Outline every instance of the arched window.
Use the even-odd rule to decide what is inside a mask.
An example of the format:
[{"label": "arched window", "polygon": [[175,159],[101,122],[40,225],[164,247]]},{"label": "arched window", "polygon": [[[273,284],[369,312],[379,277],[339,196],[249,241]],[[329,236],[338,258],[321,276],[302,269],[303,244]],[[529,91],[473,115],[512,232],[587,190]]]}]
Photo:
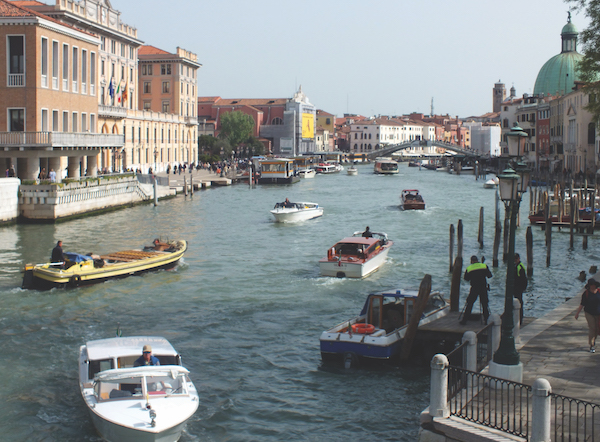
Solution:
[{"label": "arched window", "polygon": [[273,118],[271,125],[283,125],[283,120],[281,118],[277,117]]}]

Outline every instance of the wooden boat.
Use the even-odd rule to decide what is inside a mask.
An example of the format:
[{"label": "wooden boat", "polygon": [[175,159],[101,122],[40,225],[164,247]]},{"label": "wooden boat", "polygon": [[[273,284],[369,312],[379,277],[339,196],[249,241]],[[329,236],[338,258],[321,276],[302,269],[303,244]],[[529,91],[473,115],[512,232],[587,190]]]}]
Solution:
[{"label": "wooden boat", "polygon": [[[173,442],[178,440],[188,419],[195,413],[199,405],[198,392],[189,377],[189,371],[181,365],[181,357],[166,339],[159,337],[138,337],[116,338],[90,341],[80,347],[79,360],[79,381],[81,394],[88,409],[94,425],[101,437],[109,441],[132,441]],[[160,360],[160,366],[134,366],[135,361],[141,356],[144,345],[150,345],[154,356]]]},{"label": "wooden boat", "polygon": [[399,172],[399,168],[398,163],[390,158],[376,158],[374,166],[374,173],[379,174],[396,174]]},{"label": "wooden boat", "polygon": [[306,202],[297,202],[297,203],[286,201],[287,202],[277,203],[274,208],[274,209],[269,212],[275,217],[276,222],[289,223],[304,221],[319,217],[323,215],[323,208],[316,203]]},{"label": "wooden boat", "polygon": [[400,198],[401,198],[401,208],[404,210],[425,210],[425,204],[424,200],[417,189],[406,189],[402,191]]},{"label": "wooden boat", "polygon": [[305,168],[307,169],[302,169],[298,170],[298,175],[300,178],[304,178],[306,179],[310,178],[314,178],[316,174],[316,172],[314,169],[310,168]]},{"label": "wooden boat", "polygon": [[22,287],[26,289],[49,289],[55,287],[77,287],[102,282],[109,279],[125,277],[149,271],[174,267],[183,255],[187,248],[187,243],[183,240],[169,241],[153,246],[148,246],[141,250],[130,250],[115,252],[100,256],[94,255],[93,256],[67,252],[63,255],[69,260],[62,267],[61,263],[27,264],[25,267]]},{"label": "wooden boat", "polygon": [[352,237],[347,237],[336,243],[333,247],[329,248],[326,258],[322,258],[319,262],[321,274],[325,276],[356,278],[363,278],[377,270],[385,263],[390,248],[394,242],[387,239],[387,234],[372,232],[373,237],[363,237],[361,232],[355,232]]},{"label": "wooden boat", "polygon": [[[323,362],[344,362],[346,368],[363,360],[374,360],[381,361],[391,359],[400,352],[405,334],[418,297],[418,290],[395,290],[397,291],[375,293],[369,295],[359,315],[343,322],[322,333],[320,337],[320,348]],[[422,318],[419,322],[420,327],[446,315],[449,311],[449,305],[439,292],[432,292],[429,297]]]}]

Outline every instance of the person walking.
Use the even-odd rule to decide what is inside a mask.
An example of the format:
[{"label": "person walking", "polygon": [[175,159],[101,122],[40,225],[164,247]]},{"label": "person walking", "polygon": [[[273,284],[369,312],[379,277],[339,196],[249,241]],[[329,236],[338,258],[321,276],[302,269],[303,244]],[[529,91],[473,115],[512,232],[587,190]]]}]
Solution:
[{"label": "person walking", "polygon": [[487,278],[491,278],[493,276],[488,266],[484,263],[479,263],[477,256],[471,256],[471,263],[467,268],[464,275],[464,279],[470,282],[471,288],[466,301],[466,305],[460,323],[461,325],[465,325],[471,313],[475,301],[479,298],[481,306],[483,311],[484,319],[486,323],[490,314],[489,312],[488,289]]},{"label": "person walking", "polygon": [[585,316],[588,326],[588,341],[591,353],[595,353],[595,344],[596,338],[600,332],[600,328],[598,322],[600,319],[600,292],[598,289],[600,283],[594,279],[589,279],[586,285],[586,290],[583,292],[581,302],[575,314],[575,319],[577,320],[582,309],[584,310]]},{"label": "person walking", "polygon": [[524,315],[523,294],[527,286],[528,280],[526,270],[523,264],[520,259],[520,256],[517,252],[515,255],[515,265],[516,267],[515,272],[514,297],[519,300],[520,304],[520,324],[522,325]]}]

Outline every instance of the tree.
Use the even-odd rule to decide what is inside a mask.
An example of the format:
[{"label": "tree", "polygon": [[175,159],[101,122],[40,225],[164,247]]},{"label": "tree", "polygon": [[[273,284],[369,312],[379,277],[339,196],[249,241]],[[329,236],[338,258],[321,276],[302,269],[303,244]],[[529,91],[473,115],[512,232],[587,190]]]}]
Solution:
[{"label": "tree", "polygon": [[582,60],[576,66],[580,80],[586,83],[586,89],[590,97],[589,104],[585,107],[593,116],[595,121],[599,121],[600,117],[600,84],[599,80],[600,68],[600,2],[597,0],[565,0],[565,2],[571,4],[573,10],[583,11],[590,20],[589,26],[580,33],[582,45],[582,49],[584,53]]},{"label": "tree", "polygon": [[240,111],[234,111],[222,115],[220,119],[220,129],[219,138],[227,141],[229,145],[235,148],[247,140],[248,140],[252,133],[254,126],[254,120],[248,115]]}]

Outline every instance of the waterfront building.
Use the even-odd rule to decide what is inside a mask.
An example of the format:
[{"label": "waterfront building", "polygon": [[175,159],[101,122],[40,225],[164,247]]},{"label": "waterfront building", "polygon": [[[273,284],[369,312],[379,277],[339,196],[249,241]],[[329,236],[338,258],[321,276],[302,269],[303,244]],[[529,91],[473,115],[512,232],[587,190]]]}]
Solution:
[{"label": "waterfront building", "polygon": [[220,127],[220,119],[223,114],[235,111],[240,111],[252,117],[255,124],[253,134],[265,144],[266,152],[272,154],[293,157],[316,150],[315,134],[316,110],[300,87],[293,97],[286,99],[223,99],[219,97],[198,97],[198,120],[215,124],[215,135],[218,135]]},{"label": "waterfront building", "polygon": [[479,155],[493,157],[497,157],[501,155],[501,149],[500,145],[501,139],[501,128],[499,124],[491,124],[471,121],[463,123],[465,127],[468,127],[470,131],[471,144],[471,148],[479,154]]},{"label": "waterfront building", "polygon": [[[317,109],[316,112],[316,118],[317,134],[319,135],[320,130],[326,131],[328,135],[328,143],[324,143],[324,150],[331,151],[336,150],[337,143],[336,136],[336,116],[330,113]],[[316,142],[318,145],[318,140]]]},{"label": "waterfront building", "polygon": [[[99,133],[119,135],[124,141],[122,145],[102,150],[97,162],[99,168],[105,171],[141,170],[147,172],[151,167],[158,171],[165,170],[168,164],[177,165],[183,163],[197,161],[197,121],[194,116],[198,65],[196,55],[179,47],[174,55],[161,50],[159,55],[142,51],[143,61],[138,61],[143,42],[137,37],[137,29],[121,21],[121,13],[112,7],[109,0],[57,0],[53,6],[37,1],[13,1],[14,5],[24,5],[31,10],[54,21],[82,30],[96,38],[97,44],[94,50],[93,65],[88,71],[93,80],[88,91],[96,97],[97,128]],[[159,67],[151,77],[152,81],[160,84],[153,93],[149,109],[139,111],[140,93],[144,92],[144,83],[140,84],[139,65],[153,65],[155,60],[159,65],[162,59],[181,69],[173,69],[170,75],[163,75]],[[170,83],[169,93],[163,93],[162,84],[165,80]],[[145,75],[143,80],[148,80],[151,76]],[[169,105],[163,106],[166,101]]]},{"label": "waterfront building", "polygon": [[97,75],[99,39],[96,35],[59,21],[33,10],[5,0],[0,0],[0,38],[3,42],[0,51],[0,94],[0,157],[5,159],[6,167],[14,166],[20,179],[33,180],[53,169],[59,180],[66,176],[77,177],[86,174],[94,176],[98,168],[97,158],[100,153],[112,149],[121,149],[124,143],[122,135],[102,135],[98,134],[99,114],[97,97],[98,93],[99,79]]}]

